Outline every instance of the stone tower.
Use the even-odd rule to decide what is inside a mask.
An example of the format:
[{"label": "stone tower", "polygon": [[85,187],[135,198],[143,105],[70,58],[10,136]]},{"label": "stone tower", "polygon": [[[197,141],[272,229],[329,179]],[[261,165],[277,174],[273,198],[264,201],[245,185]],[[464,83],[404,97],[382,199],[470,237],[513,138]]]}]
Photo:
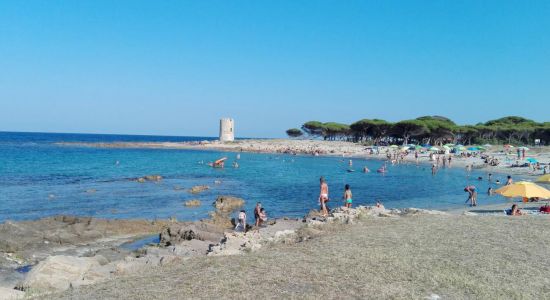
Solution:
[{"label": "stone tower", "polygon": [[234,120],[230,118],[223,118],[221,119],[220,120],[220,129],[219,138],[221,142],[229,142],[234,141]]}]

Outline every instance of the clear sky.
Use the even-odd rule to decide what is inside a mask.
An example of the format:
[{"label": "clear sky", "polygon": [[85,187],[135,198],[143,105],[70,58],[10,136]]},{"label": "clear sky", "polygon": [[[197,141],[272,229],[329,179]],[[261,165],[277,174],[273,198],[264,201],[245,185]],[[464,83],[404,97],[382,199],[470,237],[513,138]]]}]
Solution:
[{"label": "clear sky", "polygon": [[2,0],[0,4],[0,131],[17,131],[109,133],[217,136],[219,117],[235,117],[237,135],[249,137],[276,137],[308,120],[351,122],[364,118],[382,118],[391,121],[435,114],[447,116],[461,124],[477,122],[512,114],[531,118],[537,121],[548,121],[550,105],[550,1],[384,1],[260,1],[154,1],[118,0],[62,1]]}]

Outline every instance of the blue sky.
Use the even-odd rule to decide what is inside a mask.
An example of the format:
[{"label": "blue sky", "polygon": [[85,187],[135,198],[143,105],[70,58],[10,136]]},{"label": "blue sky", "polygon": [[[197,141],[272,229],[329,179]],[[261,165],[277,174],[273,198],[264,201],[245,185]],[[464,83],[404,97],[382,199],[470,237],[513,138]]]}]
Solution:
[{"label": "blue sky", "polygon": [[473,123],[512,114],[525,116],[540,121],[548,121],[550,102],[550,1],[188,1],[0,1],[0,131],[29,131],[184,135],[217,135],[218,118],[225,116],[235,117],[237,135],[252,137],[276,137],[308,120],[332,121],[349,123],[362,118],[382,118],[391,121],[435,114],[450,117],[458,123]]}]

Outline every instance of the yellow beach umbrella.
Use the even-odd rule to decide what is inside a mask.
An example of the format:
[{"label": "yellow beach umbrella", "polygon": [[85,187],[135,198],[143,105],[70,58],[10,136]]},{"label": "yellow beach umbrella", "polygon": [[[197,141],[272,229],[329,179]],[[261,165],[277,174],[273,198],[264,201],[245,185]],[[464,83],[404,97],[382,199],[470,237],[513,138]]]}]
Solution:
[{"label": "yellow beach umbrella", "polygon": [[500,194],[505,197],[509,197],[538,198],[546,199],[550,198],[550,191],[545,188],[535,184],[536,183],[521,181],[499,188],[494,192]]},{"label": "yellow beach umbrella", "polygon": [[537,178],[536,182],[543,183],[550,183],[550,174],[547,174],[542,176],[538,178]]}]

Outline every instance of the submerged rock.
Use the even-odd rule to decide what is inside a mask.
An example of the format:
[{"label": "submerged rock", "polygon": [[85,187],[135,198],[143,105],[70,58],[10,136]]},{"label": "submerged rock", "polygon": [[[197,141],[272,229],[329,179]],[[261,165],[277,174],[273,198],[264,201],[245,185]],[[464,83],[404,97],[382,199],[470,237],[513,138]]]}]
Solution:
[{"label": "submerged rock", "polygon": [[213,205],[218,211],[223,212],[230,212],[242,206],[245,202],[243,199],[231,196],[227,196],[223,195],[225,196],[218,196],[216,200],[214,201]]},{"label": "submerged rock", "polygon": [[185,202],[184,201],[184,206],[188,207],[192,207],[199,206],[201,205],[201,201],[197,199],[192,199],[194,200],[189,200]]},{"label": "submerged rock", "polygon": [[196,186],[193,186],[190,190],[189,188],[189,192],[193,194],[197,194],[209,189],[210,187],[206,185],[200,185]]},{"label": "submerged rock", "polygon": [[159,182],[164,178],[160,175],[147,175],[145,176],[133,179],[132,180],[140,183],[144,183],[148,181],[155,182]]}]

